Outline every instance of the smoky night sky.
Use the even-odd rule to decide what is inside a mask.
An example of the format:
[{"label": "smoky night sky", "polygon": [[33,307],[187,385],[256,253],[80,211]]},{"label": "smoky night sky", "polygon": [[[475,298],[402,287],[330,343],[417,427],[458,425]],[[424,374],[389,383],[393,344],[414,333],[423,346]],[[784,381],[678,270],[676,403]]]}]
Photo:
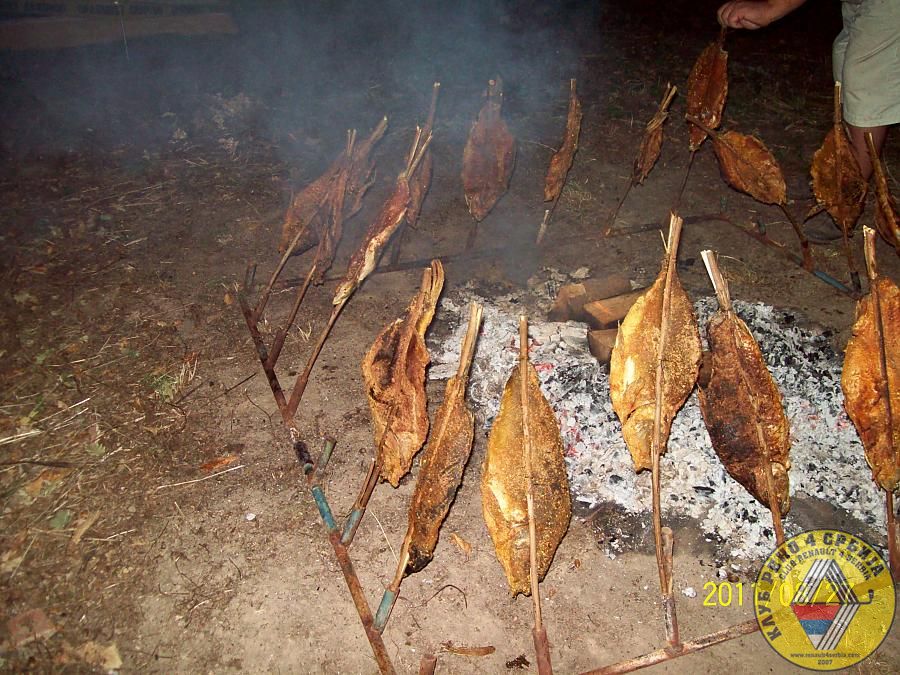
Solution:
[{"label": "smoky night sky", "polygon": [[[288,135],[302,129],[329,137],[347,127],[370,128],[381,115],[416,117],[426,107],[432,81],[442,81],[441,119],[450,120],[459,114],[470,118],[479,105],[480,93],[489,77],[500,74],[505,81],[507,114],[511,117],[555,110],[564,104],[564,86],[570,76],[588,82],[607,74],[595,70],[620,61],[627,77],[627,58],[662,59],[673,47],[698,47],[715,34],[714,2],[668,3],[663,17],[656,2],[514,2],[510,0],[467,0],[463,2],[418,2],[345,0],[327,3],[290,2],[232,3],[232,14],[239,29],[237,36],[157,36],[129,41],[127,60],[122,42],[71,49],[0,53],[0,148],[7,159],[36,154],[101,151],[122,146],[143,152],[171,141],[176,125],[190,134],[207,96],[245,94],[261,104],[245,121],[245,130],[282,146],[290,154]],[[778,28],[784,42],[826,57],[827,42],[838,24],[837,12],[805,8]],[[655,44],[629,44],[629,27],[659,21],[662,38]],[[658,79],[683,77],[691,62],[688,58],[659,74]],[[753,68],[765,70],[765,54],[761,54]],[[826,45],[808,45],[810,39],[826,40]],[[603,54],[603,60],[592,62],[591,54]]]}]

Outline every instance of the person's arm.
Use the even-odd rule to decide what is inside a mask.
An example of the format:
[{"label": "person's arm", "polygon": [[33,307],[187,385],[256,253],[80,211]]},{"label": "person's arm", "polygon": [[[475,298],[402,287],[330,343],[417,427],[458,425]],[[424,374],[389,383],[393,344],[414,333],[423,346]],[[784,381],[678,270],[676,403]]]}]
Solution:
[{"label": "person's arm", "polygon": [[721,25],[733,28],[758,29],[782,18],[802,5],[807,0],[733,0],[721,6],[718,11],[718,20]]}]

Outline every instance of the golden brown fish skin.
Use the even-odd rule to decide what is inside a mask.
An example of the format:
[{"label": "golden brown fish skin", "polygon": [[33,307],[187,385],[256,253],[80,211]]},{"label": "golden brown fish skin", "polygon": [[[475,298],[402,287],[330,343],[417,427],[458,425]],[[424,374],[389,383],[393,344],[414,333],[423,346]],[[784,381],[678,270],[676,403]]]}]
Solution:
[{"label": "golden brown fish skin", "polygon": [[[613,407],[621,422],[625,440],[638,472],[652,467],[651,452],[654,420],[656,381],[656,367],[660,338],[660,328],[666,272],[665,264],[653,285],[634,304],[621,324],[610,362],[610,391]],[[677,276],[673,273],[669,332],[663,377],[663,402],[661,422],[662,438],[661,448],[664,450],[674,417],[692,391],[701,359],[701,343],[692,305]]]},{"label": "golden brown fish skin", "polygon": [[[723,48],[721,39],[708,45],[699,56],[690,73],[687,87],[686,104],[687,114],[697,118],[708,127],[714,129],[720,125],[728,90],[727,67],[728,54]],[[690,125],[690,134],[689,147],[692,152],[697,150],[706,138],[708,133],[694,125]]]},{"label": "golden brown fish skin", "polygon": [[432,268],[425,271],[420,290],[412,301],[404,318],[396,320],[387,326],[377,338],[364,358],[362,366],[368,400],[373,419],[376,445],[380,450],[381,476],[395,487],[410,468],[413,458],[425,441],[429,426],[425,385],[425,371],[430,360],[424,337],[433,315],[444,281],[443,269],[439,261],[433,261]]},{"label": "golden brown fish skin", "polygon": [[398,178],[393,192],[367,231],[363,243],[351,257],[345,277],[337,289],[332,302],[335,306],[344,303],[375,268],[386,244],[405,218],[410,199],[409,180],[404,174]]},{"label": "golden brown fish skin", "polygon": [[[483,512],[499,560],[504,570],[513,596],[522,593],[530,596],[528,514],[526,496],[528,479],[524,469],[519,365],[515,367],[506,385],[501,400],[500,411],[490,432],[481,481]],[[568,527],[571,516],[571,501],[564,459],[564,448],[553,410],[542,394],[536,370],[528,364],[529,429],[533,456],[532,464],[535,511],[538,575],[541,580],[548,571],[556,550]]]},{"label": "golden brown fish skin", "polygon": [[562,146],[552,157],[545,180],[544,193],[544,201],[552,201],[558,198],[564,186],[567,175],[573,163],[574,157],[577,151],[581,125],[583,115],[581,103],[576,91],[576,82],[573,78],[570,82],[570,95],[565,134]]},{"label": "golden brown fish skin", "polygon": [[[731,312],[718,311],[708,324],[709,360],[709,378],[701,378],[698,394],[702,414],[714,448],[729,474],[745,487],[756,499],[766,506],[770,504],[765,471],[768,457],[781,514],[787,514],[790,505],[788,472],[790,468],[789,452],[790,444],[789,426],[780,392],[766,366],[758,345],[744,323]],[[756,425],[758,420],[766,447],[761,447]]]},{"label": "golden brown fish skin", "polygon": [[[411,542],[407,569],[409,573],[420,571],[431,560],[438,541],[440,527],[449,510],[462,479],[462,475],[470,453],[474,436],[474,415],[466,408],[464,398],[464,386],[461,392],[454,376],[448,384],[447,396],[434,421],[433,429],[444,429],[444,442],[438,452],[430,456],[431,440],[425,450],[418,478],[423,487],[415,493],[410,509],[409,516]],[[451,395],[451,385],[455,390]]]},{"label": "golden brown fish skin", "polygon": [[781,205],[787,202],[786,186],[781,167],[774,156],[761,140],[753,136],[733,131],[728,131],[713,138],[714,151],[718,158],[721,173],[730,186],[764,203]]},{"label": "golden brown fish skin", "polygon": [[516,153],[516,142],[501,115],[502,101],[502,84],[499,79],[490,81],[486,101],[470,131],[463,153],[462,181],[467,205],[472,216],[479,222],[483,220],[500,198],[507,190],[514,166]]},{"label": "golden brown fish skin", "polygon": [[474,416],[468,408],[465,400],[467,384],[483,313],[481,305],[472,302],[468,326],[460,352],[460,359],[456,374],[448,380],[443,400],[436,414],[433,427],[420,462],[420,469],[408,514],[408,527],[401,552],[402,573],[407,574],[421,570],[431,559],[438,540],[440,528],[454,500],[470,455],[474,434]]},{"label": "golden brown fish skin", "polygon": [[900,451],[900,359],[900,289],[889,279],[880,276],[874,284],[880,300],[887,367],[887,382],[893,417],[893,429],[888,428],[882,396],[884,385],[881,379],[880,354],[872,293],[867,294],[858,303],[856,321],[846,350],[841,382],[845,398],[845,407],[859,434],[865,449],[866,459],[873,473],[873,478],[884,490],[895,490],[900,482],[900,468],[897,455]]}]

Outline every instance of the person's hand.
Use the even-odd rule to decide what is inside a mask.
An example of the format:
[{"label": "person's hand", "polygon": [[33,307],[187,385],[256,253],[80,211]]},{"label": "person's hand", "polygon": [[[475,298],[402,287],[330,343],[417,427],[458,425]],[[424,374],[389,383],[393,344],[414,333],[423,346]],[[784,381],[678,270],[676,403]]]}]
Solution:
[{"label": "person's hand", "polygon": [[782,12],[776,3],[765,0],[733,0],[721,6],[717,13],[719,23],[723,26],[734,28],[755,30],[763,27],[782,17],[787,12]]}]

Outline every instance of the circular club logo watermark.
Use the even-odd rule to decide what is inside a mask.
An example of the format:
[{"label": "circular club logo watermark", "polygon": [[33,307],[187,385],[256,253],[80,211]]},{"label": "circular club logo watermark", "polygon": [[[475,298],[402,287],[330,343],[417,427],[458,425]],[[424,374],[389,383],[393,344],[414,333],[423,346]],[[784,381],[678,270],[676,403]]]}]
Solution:
[{"label": "circular club logo watermark", "polygon": [[858,537],[836,530],[811,530],[788,539],[766,559],[757,578],[754,594],[754,608],[762,634],[773,649],[793,664],[812,670],[827,671],[850,667],[866,658],[878,648],[890,629],[895,614],[895,595],[889,567],[873,547]]}]

